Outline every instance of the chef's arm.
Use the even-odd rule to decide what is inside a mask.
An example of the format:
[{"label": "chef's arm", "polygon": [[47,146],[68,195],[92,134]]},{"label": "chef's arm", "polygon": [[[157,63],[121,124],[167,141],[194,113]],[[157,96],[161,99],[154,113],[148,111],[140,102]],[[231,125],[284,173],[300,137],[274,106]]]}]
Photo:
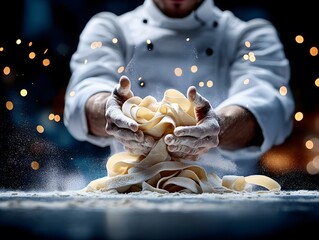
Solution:
[{"label": "chef's arm", "polygon": [[105,137],[110,136],[106,133],[105,128],[106,124],[105,111],[106,103],[108,98],[111,94],[112,93],[104,92],[100,92],[91,96],[87,101],[85,107],[86,116],[88,125],[88,128],[89,134],[101,137]]},{"label": "chef's arm", "polygon": [[242,107],[234,105],[226,106],[218,110],[217,114],[219,117],[220,130],[219,137],[219,147],[226,149],[237,149],[250,146],[261,146],[264,140],[261,128],[252,113],[246,109]]}]

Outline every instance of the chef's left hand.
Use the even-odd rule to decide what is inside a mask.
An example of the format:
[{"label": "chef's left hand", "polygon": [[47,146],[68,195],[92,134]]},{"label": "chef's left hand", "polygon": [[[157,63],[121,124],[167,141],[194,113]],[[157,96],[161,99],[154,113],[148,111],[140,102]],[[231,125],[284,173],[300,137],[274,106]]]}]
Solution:
[{"label": "chef's left hand", "polygon": [[197,92],[196,88],[192,86],[193,87],[189,87],[187,94],[188,99],[194,104],[197,121],[197,124],[194,126],[182,126],[176,127],[173,133],[166,135],[164,139],[167,146],[168,151],[172,159],[177,161],[184,160],[191,160],[196,161],[203,154],[208,152],[212,148],[217,146],[219,142],[218,135],[220,131],[220,126],[218,121],[218,117],[208,100],[202,96]]}]

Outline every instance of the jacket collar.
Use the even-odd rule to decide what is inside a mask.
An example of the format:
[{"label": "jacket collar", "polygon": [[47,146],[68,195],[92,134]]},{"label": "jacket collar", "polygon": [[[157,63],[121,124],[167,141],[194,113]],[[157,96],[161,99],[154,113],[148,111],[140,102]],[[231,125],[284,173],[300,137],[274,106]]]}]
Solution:
[{"label": "jacket collar", "polygon": [[144,0],[144,8],[150,19],[150,24],[161,27],[172,29],[192,29],[200,27],[207,23],[212,21],[212,16],[213,12],[214,4],[213,0],[204,0],[202,4],[200,5],[196,11],[194,11],[189,15],[183,18],[170,18],[163,14],[160,9],[156,6],[153,0]]}]

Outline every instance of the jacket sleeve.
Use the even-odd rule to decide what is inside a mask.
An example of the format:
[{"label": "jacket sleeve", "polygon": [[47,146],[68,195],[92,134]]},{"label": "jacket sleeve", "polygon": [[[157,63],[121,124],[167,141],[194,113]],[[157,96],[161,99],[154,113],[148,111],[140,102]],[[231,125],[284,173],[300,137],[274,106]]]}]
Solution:
[{"label": "jacket sleeve", "polygon": [[292,130],[293,123],[294,101],[292,92],[289,86],[290,74],[290,67],[289,62],[285,55],[283,47],[276,30],[270,22],[262,19],[257,19],[244,23],[239,23],[236,27],[229,29],[226,39],[229,39],[227,51],[228,57],[232,59],[230,69],[231,85],[228,92],[229,97],[217,107],[221,108],[228,105],[238,105],[247,109],[254,115],[260,126],[264,137],[264,141],[260,147],[250,147],[237,151],[231,153],[226,151],[225,154],[234,154],[241,159],[254,158],[258,157],[275,145],[283,143]]},{"label": "jacket sleeve", "polygon": [[98,92],[111,92],[118,82],[120,75],[118,72],[119,67],[124,66],[124,59],[125,41],[117,22],[117,18],[114,14],[103,12],[92,17],[83,30],[80,36],[78,46],[76,52],[72,55],[70,63],[71,75],[70,81],[67,87],[65,96],[64,117],[64,124],[72,136],[79,141],[87,141],[99,146],[106,146],[110,144],[110,138],[102,138],[93,136],[89,134],[85,112],[85,104],[89,97]]}]

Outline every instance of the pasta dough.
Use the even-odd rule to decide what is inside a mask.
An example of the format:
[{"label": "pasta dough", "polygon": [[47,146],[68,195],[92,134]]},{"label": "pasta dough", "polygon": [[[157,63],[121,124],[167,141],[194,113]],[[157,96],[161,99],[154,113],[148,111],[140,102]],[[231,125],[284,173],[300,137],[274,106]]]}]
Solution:
[{"label": "pasta dough", "polygon": [[253,185],[258,185],[270,191],[279,191],[281,187],[275,180],[263,175],[240,176],[230,175],[223,176],[222,178],[213,173],[207,173],[203,167],[195,164],[190,165],[182,162],[172,161],[167,151],[164,139],[165,134],[172,133],[175,127],[180,126],[195,125],[196,123],[194,108],[189,100],[181,93],[174,89],[170,89],[165,92],[162,102],[157,102],[155,98],[148,96],[143,99],[137,96],[128,99],[122,106],[122,110],[125,115],[133,119],[139,124],[139,128],[146,134],[150,135],[157,139],[157,143],[147,156],[134,155],[127,152],[122,152],[115,154],[109,158],[106,167],[108,176],[91,181],[85,189],[86,192],[97,191],[104,191],[115,190],[121,193],[141,191],[147,190],[165,193],[172,192],[203,193],[209,193],[225,191],[251,191]]}]

